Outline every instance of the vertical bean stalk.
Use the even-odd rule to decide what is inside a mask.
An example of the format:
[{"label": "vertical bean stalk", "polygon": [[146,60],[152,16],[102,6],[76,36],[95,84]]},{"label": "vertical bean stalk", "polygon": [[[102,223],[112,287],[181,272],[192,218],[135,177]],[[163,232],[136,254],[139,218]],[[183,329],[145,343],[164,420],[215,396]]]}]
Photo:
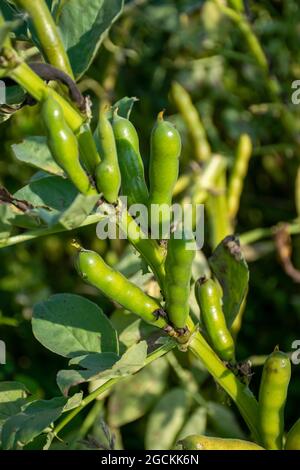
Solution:
[{"label": "vertical bean stalk", "polygon": [[71,66],[57,27],[45,1],[46,0],[15,0],[15,4],[22,9],[24,9],[30,16],[43,51],[45,56],[49,62],[51,64],[69,74],[73,79],[73,74]]}]

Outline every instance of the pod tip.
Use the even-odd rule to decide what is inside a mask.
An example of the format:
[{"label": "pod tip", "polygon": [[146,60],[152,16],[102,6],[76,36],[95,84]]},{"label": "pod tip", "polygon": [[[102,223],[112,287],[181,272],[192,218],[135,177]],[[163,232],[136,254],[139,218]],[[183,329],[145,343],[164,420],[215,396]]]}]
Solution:
[{"label": "pod tip", "polygon": [[157,119],[158,121],[162,121],[164,118],[165,109],[164,109],[158,113]]}]

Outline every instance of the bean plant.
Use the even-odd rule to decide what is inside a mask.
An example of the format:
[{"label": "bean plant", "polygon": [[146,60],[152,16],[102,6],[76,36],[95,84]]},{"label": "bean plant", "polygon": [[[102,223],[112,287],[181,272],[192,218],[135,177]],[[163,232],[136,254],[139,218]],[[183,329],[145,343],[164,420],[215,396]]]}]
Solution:
[{"label": "bean plant", "polygon": [[[37,394],[26,381],[3,379],[0,383],[0,444],[2,449],[37,449],[122,448],[122,426],[147,416],[145,442],[137,445],[148,449],[229,450],[300,449],[299,417],[290,429],[284,424],[284,411],[291,374],[291,351],[284,351],[279,339],[262,360],[263,369],[258,394],[252,386],[253,364],[240,355],[238,334],[242,326],[249,288],[249,270],[247,261],[261,250],[269,250],[271,239],[262,247],[250,245],[262,238],[274,237],[280,261],[287,275],[299,282],[299,273],[291,260],[291,235],[300,233],[298,216],[277,226],[238,233],[237,226],[244,187],[257,144],[248,126],[235,126],[230,153],[206,101],[207,112],[203,118],[193,98],[195,87],[189,64],[175,74],[184,43],[193,57],[197,34],[207,35],[204,47],[212,47],[218,26],[223,22],[237,31],[244,48],[242,52],[226,47],[217,54],[223,58],[229,55],[246,66],[251,81],[256,73],[265,94],[266,103],[248,103],[254,114],[275,113],[297,156],[299,152],[298,122],[286,100],[252,20],[258,9],[251,2],[214,0],[165,4],[169,17],[183,24],[183,33],[171,36],[177,56],[174,65],[166,50],[164,65],[158,64],[157,69],[170,77],[160,86],[160,72],[152,104],[148,103],[141,89],[133,96],[123,96],[117,78],[125,56],[132,60],[134,69],[138,60],[133,42],[148,32],[135,22],[145,9],[158,17],[164,11],[152,1],[85,0],[71,2],[36,0],[6,0],[1,2],[0,21],[0,76],[6,88],[6,101],[1,104],[0,115],[10,152],[18,162],[19,171],[27,164],[35,169],[24,186],[18,189],[5,185],[0,187],[0,246],[3,252],[31,240],[31,247],[50,237],[67,237],[66,257],[74,276],[67,292],[62,292],[58,272],[56,294],[46,292],[30,305],[32,334],[42,348],[64,358],[60,360],[52,395],[45,398]],[[172,203],[189,206],[193,230],[182,236],[182,226],[174,221],[170,209]],[[197,223],[196,208],[204,205],[204,243],[194,239]],[[102,243],[98,231],[112,223],[116,225],[115,239]],[[142,203],[151,214],[148,224],[129,208]],[[148,135],[140,132],[135,113],[146,116]],[[214,53],[206,50],[192,61],[213,61]],[[165,205],[158,221],[154,221],[153,204]],[[298,168],[294,198],[299,211],[299,172]],[[156,225],[158,237],[148,237],[152,222]],[[177,386],[165,391],[169,375]],[[169,235],[164,232],[165,223],[172,226]],[[160,41],[169,26],[163,23]],[[115,34],[116,44],[110,39]]]}]

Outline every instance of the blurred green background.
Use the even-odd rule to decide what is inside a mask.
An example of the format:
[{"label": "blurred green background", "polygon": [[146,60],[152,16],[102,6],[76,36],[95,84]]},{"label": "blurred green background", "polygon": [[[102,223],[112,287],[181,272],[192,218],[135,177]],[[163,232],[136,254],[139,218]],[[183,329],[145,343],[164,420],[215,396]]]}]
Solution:
[{"label": "blurred green background", "polygon": [[[127,1],[123,14],[113,27],[88,72],[81,80],[81,89],[92,97],[96,116],[99,99],[109,98],[111,103],[125,96],[136,96],[139,100],[134,106],[132,119],[139,133],[143,158],[147,168],[149,149],[149,136],[157,113],[164,108],[176,123],[182,135],[184,146],[181,172],[189,168],[193,156],[188,134],[183,122],[169,96],[172,80],[178,81],[187,89],[202,118],[213,152],[225,154],[230,170],[239,134],[248,132],[253,140],[254,150],[244,187],[236,232],[243,233],[256,228],[275,226],[278,222],[296,220],[295,179],[300,162],[300,105],[292,105],[292,81],[300,78],[300,8],[297,0],[249,1],[250,22],[266,54],[270,70],[269,78],[279,89],[278,102],[271,96],[266,78],[253,59],[243,36],[234,23],[222,14],[212,1],[172,0]],[[100,304],[109,315],[115,307],[81,282],[74,269],[70,243],[75,234],[86,247],[94,248],[113,264],[121,256],[124,247],[112,242],[101,242],[95,238],[95,226],[75,232],[55,235],[0,250],[0,337],[7,343],[7,364],[0,367],[0,380],[18,380],[26,384],[34,396],[49,398],[58,394],[55,378],[57,370],[66,366],[66,361],[43,348],[32,335],[30,320],[33,304],[53,293],[68,292],[84,294]],[[249,262],[250,284],[248,299],[237,343],[239,360],[270,353],[277,344],[285,351],[291,351],[292,342],[300,337],[300,288],[285,273],[278,261],[273,241],[269,238],[257,253],[256,259]],[[164,393],[172,391],[181,383],[171,364],[164,360],[160,366],[164,377],[162,386],[137,419],[123,418],[118,398],[112,398],[94,408],[94,415],[103,417],[117,437],[118,445],[127,448],[143,448],[145,430],[155,403]],[[12,193],[27,183],[34,171],[14,159],[9,146],[38,128],[38,111],[36,107],[24,109],[0,126],[1,149],[0,182]],[[215,403],[226,403],[224,396],[205,373],[178,353],[177,358],[185,371],[192,371],[200,392],[206,399]],[[219,430],[223,409],[209,414],[207,432],[223,436],[247,432],[237,413],[229,407],[229,414],[224,419],[227,429]],[[299,417],[300,366],[294,366],[286,412],[287,429]],[[300,237],[293,235],[293,264],[300,269]],[[253,369],[251,388],[257,393],[261,369],[259,365]],[[89,430],[100,442],[104,435],[98,420]],[[76,434],[86,415],[82,414],[75,420],[69,431]],[[282,106],[289,111],[289,119],[281,112]],[[204,251],[209,254],[209,245],[205,244]]]}]

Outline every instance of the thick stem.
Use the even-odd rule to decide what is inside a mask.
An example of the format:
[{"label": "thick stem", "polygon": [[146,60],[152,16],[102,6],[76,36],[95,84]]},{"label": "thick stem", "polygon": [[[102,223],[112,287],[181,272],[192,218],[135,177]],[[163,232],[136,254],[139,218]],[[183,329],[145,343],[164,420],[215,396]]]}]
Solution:
[{"label": "thick stem", "polygon": [[45,1],[46,0],[15,0],[15,3],[29,14],[32,21],[45,56],[49,63],[67,73],[74,79],[71,66],[57,27]]},{"label": "thick stem", "polygon": [[217,382],[228,394],[235,403],[249,428],[253,436],[258,443],[260,442],[260,437],[258,429],[258,404],[252,393],[246,385],[242,384],[234,374],[227,368],[210,347],[201,334],[197,331],[191,339],[189,344],[189,348],[194,355],[199,359],[200,359],[209,372]]}]

